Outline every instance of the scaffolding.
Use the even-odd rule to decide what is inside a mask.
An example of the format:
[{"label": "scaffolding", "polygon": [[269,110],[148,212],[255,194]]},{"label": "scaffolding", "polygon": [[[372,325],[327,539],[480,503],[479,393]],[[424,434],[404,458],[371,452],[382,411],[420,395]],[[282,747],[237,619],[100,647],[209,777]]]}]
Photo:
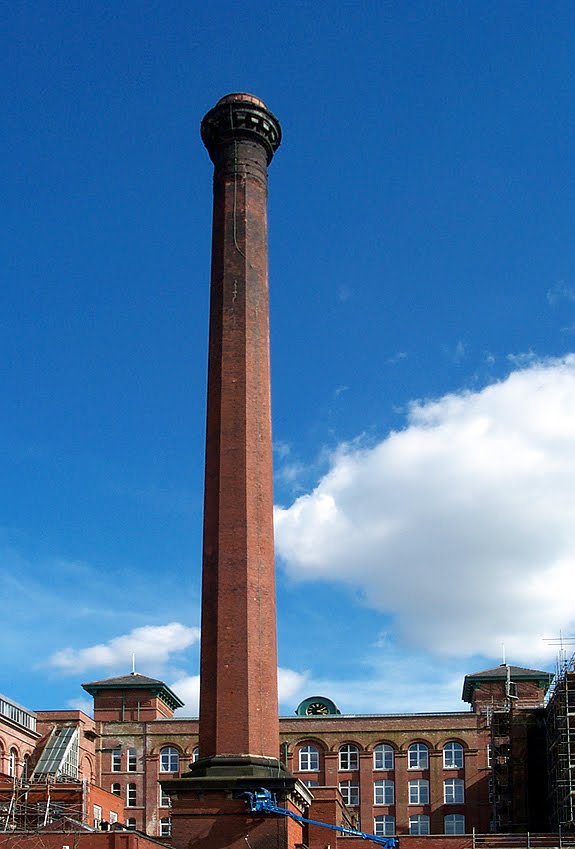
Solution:
[{"label": "scaffolding", "polygon": [[550,797],[549,804],[552,828],[562,831],[575,831],[575,653],[567,661],[563,655],[558,661],[555,678],[548,697],[546,722]]}]

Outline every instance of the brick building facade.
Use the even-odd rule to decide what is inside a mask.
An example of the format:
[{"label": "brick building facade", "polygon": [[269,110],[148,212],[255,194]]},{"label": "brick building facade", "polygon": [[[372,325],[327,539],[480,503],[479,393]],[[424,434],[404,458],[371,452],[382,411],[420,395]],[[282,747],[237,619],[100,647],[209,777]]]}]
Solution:
[{"label": "brick building facade", "polygon": [[[304,699],[294,717],[280,717],[279,754],[289,771],[316,796],[316,812],[338,799],[350,823],[380,835],[452,835],[498,831],[543,831],[548,830],[544,719],[544,696],[551,677],[545,672],[504,666],[465,677],[463,696],[471,708],[462,712],[351,716],[341,715],[332,701],[321,696]],[[78,711],[27,711],[4,698],[0,722],[0,736],[2,812],[5,816],[16,785],[27,787],[27,802],[44,811],[49,786],[52,811],[73,815],[93,827],[101,821],[116,821],[168,843],[172,832],[170,800],[160,781],[184,775],[198,756],[198,721],[173,715],[183,703],[165,683],[136,673],[83,685],[94,698],[94,719]],[[75,731],[76,775],[42,773],[42,756],[64,730]]]}]

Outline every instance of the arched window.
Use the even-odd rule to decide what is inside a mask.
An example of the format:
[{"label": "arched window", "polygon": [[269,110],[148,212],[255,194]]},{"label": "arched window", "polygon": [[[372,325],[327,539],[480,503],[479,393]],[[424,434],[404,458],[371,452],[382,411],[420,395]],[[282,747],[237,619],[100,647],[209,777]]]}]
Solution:
[{"label": "arched window", "polygon": [[174,773],[179,772],[179,752],[174,746],[166,746],[161,749],[160,754],[160,772],[167,773],[165,772]]},{"label": "arched window", "polygon": [[458,804],[464,802],[464,780],[455,778],[453,779],[448,779],[444,781],[444,800],[445,804]]},{"label": "arched window", "polygon": [[301,748],[299,752],[299,771],[318,771],[320,767],[319,750],[315,747],[311,745],[308,745]]},{"label": "arched window", "polygon": [[377,836],[391,836],[395,834],[395,816],[383,815],[374,817],[374,834]]},{"label": "arched window", "polygon": [[421,769],[419,770],[427,769],[429,761],[428,748],[424,743],[415,743],[410,745],[408,751],[408,768],[411,769]]},{"label": "arched window", "polygon": [[30,755],[26,754],[23,758],[22,771],[21,776],[24,783],[29,778],[30,768],[29,770]]},{"label": "arched window", "polygon": [[352,744],[347,744],[340,747],[339,754],[339,769],[343,771],[348,770],[357,770],[359,767],[359,751],[358,747]]},{"label": "arched window", "polygon": [[392,746],[387,744],[379,744],[374,749],[374,770],[392,770],[394,767],[394,751]]},{"label": "arched window", "polygon": [[465,834],[465,817],[461,814],[449,814],[444,817],[444,833],[447,835],[461,835]]},{"label": "arched window", "polygon": [[374,805],[394,805],[394,782],[390,780],[378,780],[374,782]]},{"label": "arched window", "polygon": [[192,750],[192,755],[191,762],[194,763],[198,760],[199,756],[199,747],[197,746]]},{"label": "arched window", "polygon": [[457,742],[448,742],[443,749],[443,766],[447,769],[463,768],[464,762],[464,750],[462,745]]},{"label": "arched window", "polygon": [[409,817],[409,835],[430,835],[430,819],[428,815],[418,814]]},{"label": "arched window", "polygon": [[16,777],[16,769],[18,758],[16,749],[12,748],[9,753],[8,764],[8,775],[12,777]]}]

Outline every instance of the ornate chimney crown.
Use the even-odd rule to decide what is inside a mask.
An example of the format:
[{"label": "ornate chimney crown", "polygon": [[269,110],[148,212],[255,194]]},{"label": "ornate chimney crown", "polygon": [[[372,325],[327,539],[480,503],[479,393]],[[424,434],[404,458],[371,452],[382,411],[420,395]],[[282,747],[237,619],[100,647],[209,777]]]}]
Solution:
[{"label": "ornate chimney crown", "polygon": [[205,116],[201,125],[201,137],[213,161],[214,152],[218,146],[234,140],[243,139],[256,141],[265,148],[268,166],[281,142],[281,128],[277,119],[260,99],[248,93],[232,93],[223,97]]}]

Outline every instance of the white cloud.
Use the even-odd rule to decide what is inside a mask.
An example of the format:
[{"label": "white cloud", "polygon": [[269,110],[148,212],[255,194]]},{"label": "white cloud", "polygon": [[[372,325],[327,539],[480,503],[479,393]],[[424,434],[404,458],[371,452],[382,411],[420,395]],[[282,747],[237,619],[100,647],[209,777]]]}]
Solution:
[{"label": "white cloud", "polygon": [[[183,716],[199,716],[199,696],[200,680],[199,676],[182,676],[171,684],[171,688],[185,704],[185,708],[179,709],[176,713]],[[278,668],[278,679],[279,699],[280,703],[291,701],[302,692],[307,683],[308,673],[301,673],[285,668]]]},{"label": "white cloud", "polygon": [[178,709],[175,713],[180,716],[195,717],[199,716],[199,695],[200,681],[199,674],[195,676],[183,676],[173,682],[170,687],[173,691],[184,703],[184,708]]},{"label": "white cloud", "polygon": [[183,651],[198,641],[200,632],[198,628],[186,626],[177,622],[161,626],[145,626],[133,629],[130,633],[113,638],[107,642],[80,649],[68,647],[53,654],[48,661],[49,665],[67,673],[78,673],[93,668],[101,668],[110,670],[131,668],[133,654],[135,655],[137,666],[141,668],[150,665],[156,666],[166,662],[172,654]]},{"label": "white cloud", "polygon": [[575,562],[575,354],[564,359],[535,363],[480,391],[447,395],[437,400],[412,403],[404,431],[392,433],[375,447],[339,446],[328,471],[312,493],[299,497],[289,508],[276,508],[276,546],[290,576],[300,580],[325,579],[358,587],[368,605],[390,615],[400,642],[439,654],[459,657],[476,653],[498,658],[503,641],[513,662],[541,662],[554,652],[541,638],[575,626],[572,591]]},{"label": "white cloud", "polygon": [[296,697],[301,695],[304,689],[308,686],[309,675],[307,672],[301,673],[290,669],[278,667],[278,680],[279,702],[282,703],[290,702]]}]

